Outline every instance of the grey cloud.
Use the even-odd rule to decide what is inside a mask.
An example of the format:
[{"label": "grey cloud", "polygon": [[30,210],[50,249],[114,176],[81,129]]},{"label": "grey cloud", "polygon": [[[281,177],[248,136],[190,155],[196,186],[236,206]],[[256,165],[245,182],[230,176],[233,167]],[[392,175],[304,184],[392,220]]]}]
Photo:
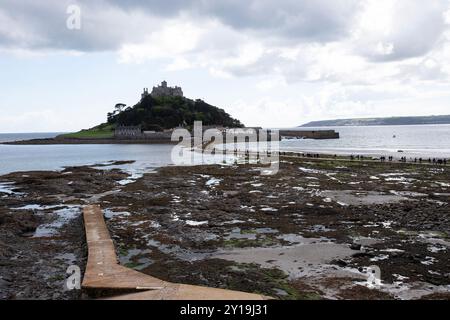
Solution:
[{"label": "grey cloud", "polygon": [[238,29],[245,29],[267,32],[270,37],[271,33],[279,36],[296,40],[305,39],[318,42],[336,40],[346,35],[349,31],[350,24],[358,6],[358,2],[351,0],[339,0],[331,2],[325,0],[287,1],[272,1],[268,0],[244,2],[235,0],[233,1],[227,1],[209,8],[211,12],[226,24]]},{"label": "grey cloud", "polygon": [[180,11],[187,10],[191,10],[195,7],[196,3],[201,5],[203,1],[191,0],[168,0],[164,1],[158,0],[144,0],[146,1],[138,0],[106,0],[107,4],[114,6],[123,10],[129,11],[136,10],[143,10],[152,15],[173,16],[179,15]]},{"label": "grey cloud", "polygon": [[[312,62],[309,58],[303,57],[296,60],[293,60],[282,57],[278,52],[274,51],[270,52],[264,52],[257,60],[250,64],[242,65],[244,66],[236,65],[222,67],[225,71],[237,77],[243,77],[259,75],[277,74],[285,78],[288,83],[303,82],[314,82],[315,80],[309,79],[308,74],[309,67]],[[317,80],[329,80],[327,75],[321,75],[321,78]]]},{"label": "grey cloud", "polygon": [[291,39],[306,39],[319,42],[334,40],[346,35],[349,31],[349,26],[355,14],[361,6],[359,0],[305,0],[301,1],[295,0],[250,0],[246,1],[238,0],[215,1],[199,0],[176,0],[162,1],[152,0],[148,1],[128,0],[123,1],[117,0],[108,0],[113,4],[126,10],[139,9],[144,10],[150,14],[160,14],[168,16],[173,16],[183,12],[190,14],[199,19],[207,19],[214,18],[235,29],[239,30],[267,32],[268,36],[276,36]]},{"label": "grey cloud", "polygon": [[[105,2],[58,0],[37,1],[27,0],[3,0],[0,6],[0,47],[27,49],[60,50],[72,50],[85,52],[117,50],[123,42],[142,40],[142,26],[152,27],[152,20],[141,15],[132,16],[108,5],[104,6]],[[81,11],[82,25],[80,30],[71,30],[66,27],[66,22],[69,16],[66,9],[73,4],[80,5]],[[130,18],[140,19],[137,21],[129,21]]]},{"label": "grey cloud", "polygon": [[[325,43],[335,41],[347,41],[354,25],[355,19],[363,8],[364,1],[356,0],[249,0],[245,1],[239,0],[149,0],[145,1],[131,0],[48,0],[44,1],[26,0],[3,0],[0,4],[0,47],[27,49],[74,50],[86,52],[118,50],[124,43],[138,43],[144,41],[148,34],[157,30],[170,18],[182,17],[195,22],[215,20],[219,21],[233,31],[229,33],[211,30],[211,35],[204,35],[194,53],[206,52],[220,55],[220,51],[229,52],[219,43],[224,41],[230,46],[242,44],[246,39],[241,35],[263,41],[269,47],[296,45],[306,43]],[[448,7],[448,0],[436,0],[425,3],[421,0],[399,0],[392,32],[384,38],[378,38],[379,35],[362,35],[362,40],[356,44],[354,49],[358,54],[376,62],[395,61],[423,55],[430,51],[441,38],[446,26],[443,20],[443,13]],[[277,68],[284,69],[295,78],[299,73],[301,78],[305,68],[301,61],[295,62],[269,55],[250,66],[246,66],[247,70],[237,67],[229,71],[236,75],[253,74]],[[82,30],[74,31],[66,29],[67,6],[71,4],[79,4],[82,9]],[[393,51],[389,54],[379,54],[374,48],[378,42],[393,44]],[[220,36],[219,40],[210,38]]]},{"label": "grey cloud", "polygon": [[[297,41],[302,40],[322,42],[335,40],[346,35],[353,15],[358,6],[358,0],[307,0],[303,1],[291,0],[278,1],[262,0],[240,1],[236,0],[218,1],[171,0],[167,1],[108,0],[94,1],[80,0],[76,1],[62,0],[33,1],[29,0],[3,0],[0,7],[4,20],[0,14],[0,45],[31,49],[63,49],[85,51],[94,51],[115,50],[124,43],[142,40],[144,35],[152,31],[152,20],[159,20],[162,24],[166,18],[175,17],[183,13],[195,21],[217,20],[236,30],[251,33],[257,33],[268,38]],[[70,31],[64,26],[67,18],[66,9],[69,4],[78,4],[82,7],[83,28],[78,31]],[[28,36],[20,38],[14,30],[21,30]]]}]

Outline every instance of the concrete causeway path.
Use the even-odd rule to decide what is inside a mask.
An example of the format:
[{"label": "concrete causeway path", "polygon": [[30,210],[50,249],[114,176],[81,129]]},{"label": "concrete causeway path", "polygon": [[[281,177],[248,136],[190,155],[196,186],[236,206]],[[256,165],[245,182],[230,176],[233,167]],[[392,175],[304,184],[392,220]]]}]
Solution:
[{"label": "concrete causeway path", "polygon": [[88,250],[88,260],[82,284],[83,289],[94,291],[109,291],[113,292],[130,291],[134,293],[118,295],[108,299],[131,300],[263,300],[271,298],[261,295],[242,292],[167,282],[120,265],[116,255],[114,244],[111,238],[105,222],[101,208],[97,205],[89,205],[84,208],[83,212]]}]

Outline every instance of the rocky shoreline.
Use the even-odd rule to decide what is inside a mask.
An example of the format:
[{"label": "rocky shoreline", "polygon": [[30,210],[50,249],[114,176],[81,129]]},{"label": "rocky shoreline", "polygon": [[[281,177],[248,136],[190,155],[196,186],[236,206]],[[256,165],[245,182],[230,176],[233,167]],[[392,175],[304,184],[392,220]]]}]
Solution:
[{"label": "rocky shoreline", "polygon": [[[74,264],[84,268],[87,256],[81,210],[85,203],[99,203],[104,210],[106,220],[122,264],[164,280],[265,294],[280,299],[450,299],[450,234],[450,168],[446,166],[352,161],[339,159],[320,160],[307,158],[282,157],[278,175],[262,177],[253,165],[221,165],[182,167],[164,167],[131,181],[127,173],[109,165],[66,168],[58,172],[21,172],[0,176],[0,299],[70,299],[85,298],[80,291],[64,291],[67,266]],[[368,288],[366,268],[376,265],[381,271],[382,285],[378,288]]]}]

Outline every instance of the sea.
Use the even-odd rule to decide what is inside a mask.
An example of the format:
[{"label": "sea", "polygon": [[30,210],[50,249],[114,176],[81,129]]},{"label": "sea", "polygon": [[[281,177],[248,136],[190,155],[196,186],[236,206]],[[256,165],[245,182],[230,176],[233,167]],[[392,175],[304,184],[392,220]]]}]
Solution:
[{"label": "sea", "polygon": [[438,158],[443,157],[450,158],[450,124],[444,125],[415,125],[393,126],[351,126],[341,127],[299,128],[306,130],[324,130],[333,129],[340,133],[340,139],[326,140],[287,140],[282,142],[281,149],[292,151],[317,152],[320,153],[344,155],[361,155],[378,156],[382,155],[398,157],[421,157],[425,158],[434,157]]},{"label": "sea", "polygon": [[[345,155],[388,156],[413,158],[415,157],[430,158],[450,158],[450,125],[415,125],[413,126],[388,126],[344,127],[296,128],[303,130],[317,130],[334,129],[340,133],[340,139],[326,140],[312,140],[306,139],[282,140],[279,147],[283,151],[289,151]],[[111,161],[128,160],[135,160],[134,169],[144,171],[167,165],[173,165],[171,159],[172,145],[113,144],[102,144],[96,145],[84,144],[82,145],[0,145],[0,175],[20,171],[49,170],[59,170],[68,166],[103,164]],[[20,133],[8,134],[0,134],[0,142],[42,138],[51,138],[61,133]]]}]

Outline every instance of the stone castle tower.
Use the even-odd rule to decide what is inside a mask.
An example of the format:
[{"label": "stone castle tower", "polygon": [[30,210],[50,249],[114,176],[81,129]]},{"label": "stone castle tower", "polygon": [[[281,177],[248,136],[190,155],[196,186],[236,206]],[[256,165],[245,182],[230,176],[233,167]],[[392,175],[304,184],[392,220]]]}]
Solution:
[{"label": "stone castle tower", "polygon": [[[178,96],[183,97],[183,93],[182,88],[177,86],[173,87],[168,87],[166,81],[162,81],[161,85],[157,86],[158,87],[153,87],[152,92],[149,94],[153,97],[170,96]],[[148,90],[148,88],[144,88],[144,92],[142,94],[142,98],[144,98],[149,95]]]}]

